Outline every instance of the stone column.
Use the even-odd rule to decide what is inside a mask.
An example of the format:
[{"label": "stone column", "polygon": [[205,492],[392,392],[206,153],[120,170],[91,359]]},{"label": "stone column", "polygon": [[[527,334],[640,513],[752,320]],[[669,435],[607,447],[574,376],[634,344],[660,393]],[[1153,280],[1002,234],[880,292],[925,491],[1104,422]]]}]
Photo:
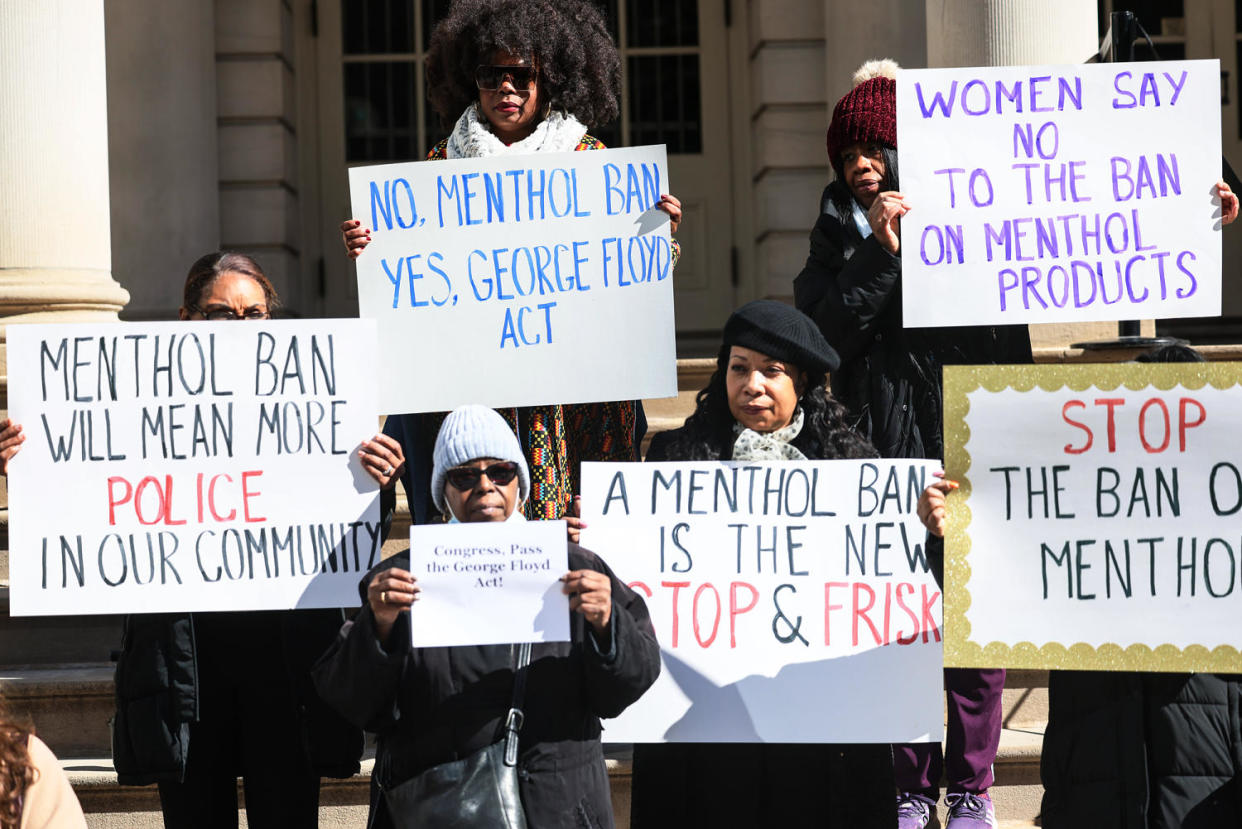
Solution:
[{"label": "stone column", "polygon": [[1097,7],[1095,0],[926,0],[928,67],[971,66],[991,66],[1083,63],[1099,49]]},{"label": "stone column", "polygon": [[[1099,50],[1097,4],[1092,0],[926,0],[927,42],[928,67],[1081,64]],[[1074,342],[1114,339],[1117,334],[1117,323],[1100,323],[1030,325],[1033,347],[1062,349]],[[1154,335],[1154,322],[1145,321],[1142,333]]]},{"label": "stone column", "polygon": [[[111,276],[111,262],[103,0],[0,0],[0,143],[0,323],[0,344],[7,324],[18,322],[116,320],[129,295]],[[7,370],[0,380],[3,406],[7,408]]]},{"label": "stone column", "polygon": [[[7,416],[6,326],[14,322],[115,321],[130,295],[111,277],[111,261],[103,0],[0,0],[0,197],[0,367],[0,407]],[[0,478],[0,580],[7,581],[7,487]]]}]

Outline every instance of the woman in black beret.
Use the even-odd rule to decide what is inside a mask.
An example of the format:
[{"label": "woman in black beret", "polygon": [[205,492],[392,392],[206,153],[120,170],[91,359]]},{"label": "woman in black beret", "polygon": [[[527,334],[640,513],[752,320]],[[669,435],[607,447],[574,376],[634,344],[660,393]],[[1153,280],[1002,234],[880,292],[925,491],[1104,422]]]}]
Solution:
[{"label": "woman in black beret", "polygon": [[[854,829],[892,829],[896,824],[891,749],[886,745],[773,744],[710,744],[635,745],[631,819],[632,827],[833,826]],[[760,299],[736,310],[726,324],[715,373],[697,397],[696,408],[680,428],[655,435],[646,460],[809,460],[876,457],[875,450],[847,424],[846,411],[826,390],[827,374],[837,368],[840,360],[812,320],[785,303]]]}]

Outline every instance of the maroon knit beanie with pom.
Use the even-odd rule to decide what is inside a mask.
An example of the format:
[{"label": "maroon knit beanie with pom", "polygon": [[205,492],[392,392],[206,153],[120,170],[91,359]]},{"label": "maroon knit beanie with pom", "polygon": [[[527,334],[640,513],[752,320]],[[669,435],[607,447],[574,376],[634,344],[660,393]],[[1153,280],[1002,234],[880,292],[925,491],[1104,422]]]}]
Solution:
[{"label": "maroon knit beanie with pom", "polygon": [[[894,73],[897,65],[890,61],[868,63],[854,75],[856,86],[836,103],[827,135],[827,148],[830,162],[837,176],[842,177],[841,155],[844,149],[855,143],[876,143],[895,149],[897,145],[896,120],[896,79],[888,75]],[[876,71],[888,73],[881,75],[869,74]]]}]

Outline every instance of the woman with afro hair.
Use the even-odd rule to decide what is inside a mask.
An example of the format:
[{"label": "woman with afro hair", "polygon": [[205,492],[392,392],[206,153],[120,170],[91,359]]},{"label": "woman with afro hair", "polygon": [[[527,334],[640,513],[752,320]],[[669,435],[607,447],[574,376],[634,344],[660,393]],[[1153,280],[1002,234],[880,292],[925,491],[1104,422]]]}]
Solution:
[{"label": "woman with afro hair", "polygon": [[[492,155],[603,149],[603,144],[587,133],[587,127],[604,125],[617,118],[621,60],[599,9],[587,0],[459,0],[434,28],[426,61],[429,99],[450,134],[429,151],[428,160],[487,157]],[[524,511],[529,519],[558,519],[571,514],[581,461],[633,461],[646,424],[640,405],[633,401],[575,405],[546,405],[498,410],[518,436],[531,469],[532,489]],[[385,512],[395,503],[391,493],[398,478],[404,482],[413,521],[421,524],[436,518],[430,491],[431,451],[444,414],[389,416],[384,432],[361,446],[362,461],[385,492]],[[358,257],[370,241],[370,230],[353,218],[340,226],[349,257]],[[674,196],[663,194],[656,207],[669,215],[673,232],[681,220],[681,204]],[[680,252],[674,240],[674,263]]]}]

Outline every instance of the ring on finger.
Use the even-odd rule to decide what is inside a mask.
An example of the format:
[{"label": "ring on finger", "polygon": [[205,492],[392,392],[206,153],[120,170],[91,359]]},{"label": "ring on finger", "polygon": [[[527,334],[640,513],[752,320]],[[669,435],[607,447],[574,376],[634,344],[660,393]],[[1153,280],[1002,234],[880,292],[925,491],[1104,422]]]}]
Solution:
[{"label": "ring on finger", "polygon": [[386,477],[390,475],[394,471],[394,467],[390,464],[389,464],[382,474],[382,475]]},{"label": "ring on finger", "polygon": [[383,605],[387,603],[387,595],[386,591],[381,591],[380,596],[380,601]]}]

